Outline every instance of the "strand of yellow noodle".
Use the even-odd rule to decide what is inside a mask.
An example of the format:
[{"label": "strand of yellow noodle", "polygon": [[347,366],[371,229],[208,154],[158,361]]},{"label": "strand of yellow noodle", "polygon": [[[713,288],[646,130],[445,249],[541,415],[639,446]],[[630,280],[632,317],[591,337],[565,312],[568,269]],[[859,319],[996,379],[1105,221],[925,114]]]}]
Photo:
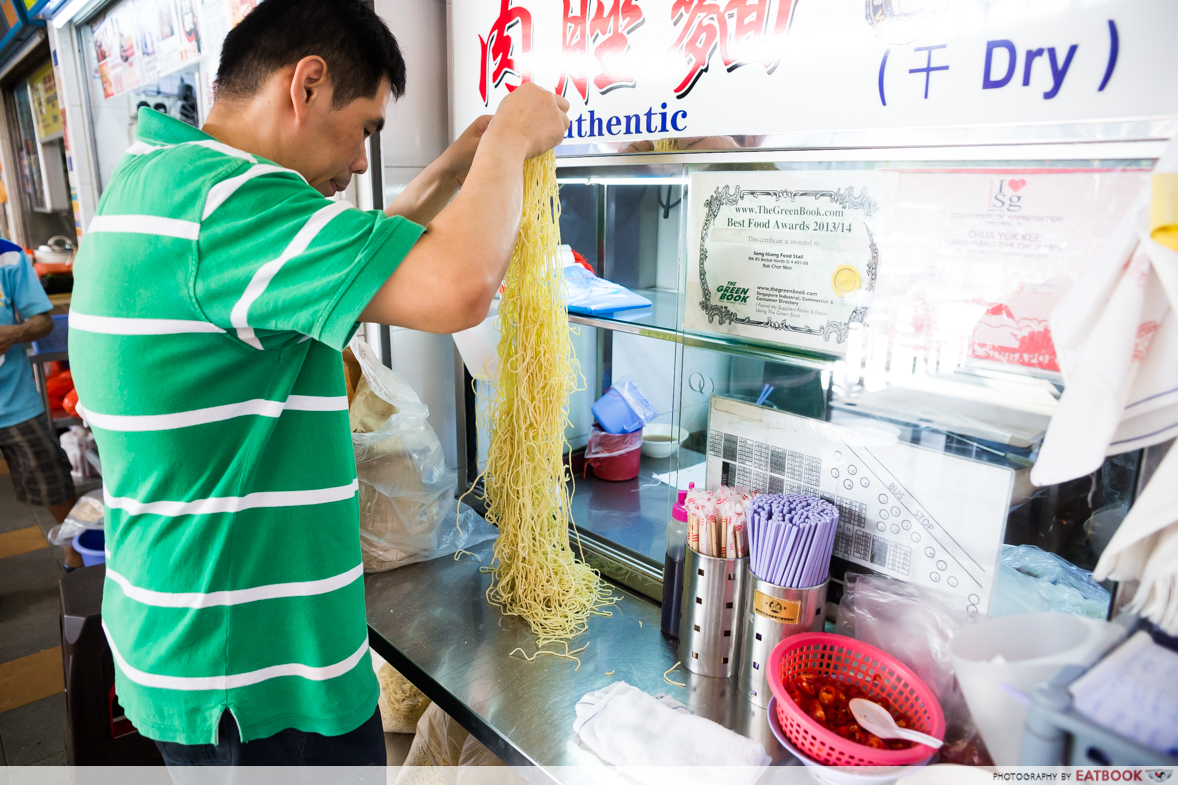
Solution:
[{"label": "strand of yellow noodle", "polygon": [[565,430],[568,420],[568,397],[581,377],[570,339],[559,247],[559,201],[553,152],[525,162],[523,214],[499,310],[498,379],[489,412],[490,434],[487,463],[482,475],[487,501],[487,519],[500,529],[494,548],[487,599],[508,615],[522,616],[538,639],[537,645],[570,640],[586,630],[588,617],[617,600],[591,567],[575,559],[569,543],[570,496],[563,456],[566,447]]},{"label": "strand of yellow noodle", "polygon": [[529,658],[522,648],[518,647],[508,654],[510,658],[517,652],[521,653],[524,659],[531,663],[535,661],[540,655],[548,655],[564,659],[575,661],[577,664],[574,672],[578,672],[581,665],[581,659],[575,655],[582,653],[588,648],[589,643],[578,649],[569,651],[568,642],[562,641],[566,651],[563,653],[555,651],[539,649]]}]

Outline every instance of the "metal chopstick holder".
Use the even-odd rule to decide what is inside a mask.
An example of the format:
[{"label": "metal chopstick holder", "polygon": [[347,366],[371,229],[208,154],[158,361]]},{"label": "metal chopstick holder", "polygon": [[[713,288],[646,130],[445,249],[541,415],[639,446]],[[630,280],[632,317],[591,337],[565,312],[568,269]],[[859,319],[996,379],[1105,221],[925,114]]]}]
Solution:
[{"label": "metal chopstick holder", "polygon": [[824,626],[826,597],[829,579],[813,587],[795,589],[778,586],[758,578],[753,574],[746,563],[743,568],[746,574],[743,580],[745,590],[742,611],[743,631],[738,683],[742,694],[755,705],[766,709],[772,695],[769,687],[767,669],[770,654],[778,643],[789,636],[805,632],[821,632]]},{"label": "metal chopstick holder", "polygon": [[727,678],[735,674],[740,642],[740,611],[744,602],[743,588],[746,580],[748,557],[730,559],[705,556],[688,546],[685,557],[679,645],[679,659],[687,670],[704,676]]}]

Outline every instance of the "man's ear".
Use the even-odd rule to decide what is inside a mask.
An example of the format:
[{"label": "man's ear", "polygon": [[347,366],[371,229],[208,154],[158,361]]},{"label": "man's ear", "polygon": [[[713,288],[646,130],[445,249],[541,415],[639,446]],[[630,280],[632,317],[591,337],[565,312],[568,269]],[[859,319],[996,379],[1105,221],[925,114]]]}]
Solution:
[{"label": "man's ear", "polygon": [[307,56],[296,64],[290,87],[292,104],[297,122],[301,123],[305,121],[313,106],[330,106],[332,100],[332,89],[327,77],[327,65],[320,56]]}]

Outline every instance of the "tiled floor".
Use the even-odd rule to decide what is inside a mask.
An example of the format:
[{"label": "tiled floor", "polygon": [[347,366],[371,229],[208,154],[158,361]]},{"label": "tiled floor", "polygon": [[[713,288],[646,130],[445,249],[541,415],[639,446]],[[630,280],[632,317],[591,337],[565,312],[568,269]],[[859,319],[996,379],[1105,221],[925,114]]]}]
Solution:
[{"label": "tiled floor", "polygon": [[0,765],[64,765],[66,720],[60,645],[58,586],[63,556],[61,550],[50,546],[45,536],[56,523],[46,510],[17,503],[6,466],[0,461]]}]

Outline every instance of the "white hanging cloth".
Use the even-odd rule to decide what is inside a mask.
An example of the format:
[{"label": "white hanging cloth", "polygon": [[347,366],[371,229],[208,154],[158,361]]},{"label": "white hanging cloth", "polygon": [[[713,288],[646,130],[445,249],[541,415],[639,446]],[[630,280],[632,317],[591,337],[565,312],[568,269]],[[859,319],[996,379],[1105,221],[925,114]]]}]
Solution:
[{"label": "white hanging cloth", "polygon": [[[1052,335],[1066,386],[1031,474],[1032,483],[1041,486],[1065,482],[1097,471],[1105,457],[1157,444],[1178,435],[1178,137],[1155,166],[1153,177],[1097,256],[1055,308],[1051,318]],[[1171,451],[1102,554],[1094,574],[1097,579],[1142,580],[1131,606],[1173,634],[1178,630],[1178,504],[1178,450]]]},{"label": "white hanging cloth", "polygon": [[[1053,310],[1049,325],[1066,386],[1031,474],[1034,485],[1052,485],[1087,475],[1099,468],[1105,457],[1156,444],[1178,435],[1178,319],[1173,308],[1178,299],[1178,243],[1151,222],[1151,203],[1159,190],[1165,202],[1167,183],[1173,183],[1171,196],[1178,197],[1178,144],[1175,140],[1157,165],[1150,185],[1145,187],[1098,255]],[[1150,237],[1152,228],[1154,236],[1176,243],[1169,248]],[[1173,219],[1178,224],[1177,202]]]},{"label": "white hanging cloth", "polygon": [[1110,541],[1096,567],[1094,577],[1098,580],[1109,578],[1120,581],[1139,580],[1139,586],[1127,608],[1156,623],[1169,635],[1178,635],[1178,447],[1172,447]]}]

